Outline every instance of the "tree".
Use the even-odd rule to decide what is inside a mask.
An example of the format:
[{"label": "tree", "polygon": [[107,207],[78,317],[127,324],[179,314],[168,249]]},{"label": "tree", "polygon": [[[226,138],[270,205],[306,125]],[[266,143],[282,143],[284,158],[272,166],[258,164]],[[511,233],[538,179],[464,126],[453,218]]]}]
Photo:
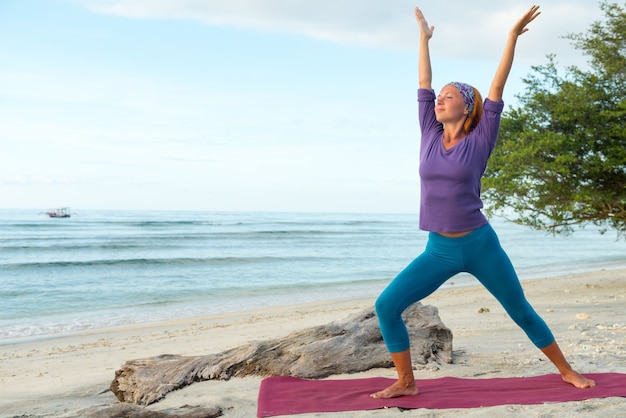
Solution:
[{"label": "tree", "polygon": [[513,209],[513,221],[539,229],[555,232],[570,232],[578,225],[593,224],[601,226],[601,232],[614,228],[622,238],[626,235],[626,16],[623,6],[603,2],[600,6],[605,15],[605,22],[594,22],[586,34],[570,34],[564,37],[588,57],[590,70],[582,70],[575,66],[567,67],[565,76],[559,76],[554,55],[549,55],[547,64],[531,68],[533,72],[524,79],[525,93],[516,96],[521,105],[503,113],[499,142],[490,160],[483,183],[484,194],[488,213],[504,213]]}]

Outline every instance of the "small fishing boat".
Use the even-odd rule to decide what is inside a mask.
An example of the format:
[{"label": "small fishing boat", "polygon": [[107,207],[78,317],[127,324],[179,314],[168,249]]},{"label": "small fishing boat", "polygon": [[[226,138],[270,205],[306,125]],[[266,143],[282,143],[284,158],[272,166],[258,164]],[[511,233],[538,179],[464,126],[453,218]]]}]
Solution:
[{"label": "small fishing boat", "polygon": [[71,215],[70,208],[66,207],[61,208],[49,209],[46,213],[46,215],[52,218],[67,218],[71,217]]}]

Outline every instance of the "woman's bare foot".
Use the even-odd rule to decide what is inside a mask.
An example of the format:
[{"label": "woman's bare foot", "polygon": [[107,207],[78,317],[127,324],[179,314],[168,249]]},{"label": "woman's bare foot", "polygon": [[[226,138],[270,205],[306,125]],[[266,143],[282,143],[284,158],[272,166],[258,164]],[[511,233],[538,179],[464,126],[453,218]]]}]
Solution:
[{"label": "woman's bare foot", "polygon": [[419,391],[414,381],[407,385],[403,384],[397,380],[394,384],[383,390],[370,395],[371,398],[380,399],[385,399],[398,397],[405,396],[412,396],[417,395]]},{"label": "woman's bare foot", "polygon": [[551,344],[545,347],[541,348],[541,350],[552,362],[556,366],[565,382],[569,383],[578,388],[588,388],[596,386],[596,382],[579,374],[579,373],[572,369],[570,365],[565,358],[556,341],[553,341]]},{"label": "woman's bare foot", "polygon": [[596,382],[593,380],[585,377],[573,370],[563,374],[562,377],[563,381],[569,383],[578,388],[590,388],[596,386]]}]

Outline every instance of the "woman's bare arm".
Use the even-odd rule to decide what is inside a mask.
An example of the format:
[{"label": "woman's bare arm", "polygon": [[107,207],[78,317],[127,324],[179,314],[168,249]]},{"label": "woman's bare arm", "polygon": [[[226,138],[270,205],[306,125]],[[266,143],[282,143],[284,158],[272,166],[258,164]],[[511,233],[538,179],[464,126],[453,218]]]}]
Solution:
[{"label": "woman's bare arm", "polygon": [[418,69],[419,73],[419,88],[432,89],[432,73],[429,48],[429,42],[433,35],[434,26],[429,26],[421,10],[417,7],[415,7],[415,16],[420,28],[420,38],[419,61]]},{"label": "woman's bare arm", "polygon": [[535,19],[540,13],[538,10],[540,6],[532,6],[519,20],[513,27],[509,33],[502,57],[498,66],[489,91],[488,98],[493,101],[498,101],[502,100],[504,88],[513,63],[515,49],[518,37],[522,34],[528,31],[527,25]]}]

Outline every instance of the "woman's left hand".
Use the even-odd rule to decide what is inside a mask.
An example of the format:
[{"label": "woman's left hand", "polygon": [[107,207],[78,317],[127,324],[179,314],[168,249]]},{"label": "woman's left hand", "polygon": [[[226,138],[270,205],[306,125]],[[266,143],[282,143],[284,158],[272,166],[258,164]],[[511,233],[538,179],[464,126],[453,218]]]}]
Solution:
[{"label": "woman's left hand", "polygon": [[539,6],[533,5],[518,21],[511,30],[512,34],[518,36],[528,31],[527,25],[531,22],[537,17],[538,17],[541,12],[538,12]]}]

